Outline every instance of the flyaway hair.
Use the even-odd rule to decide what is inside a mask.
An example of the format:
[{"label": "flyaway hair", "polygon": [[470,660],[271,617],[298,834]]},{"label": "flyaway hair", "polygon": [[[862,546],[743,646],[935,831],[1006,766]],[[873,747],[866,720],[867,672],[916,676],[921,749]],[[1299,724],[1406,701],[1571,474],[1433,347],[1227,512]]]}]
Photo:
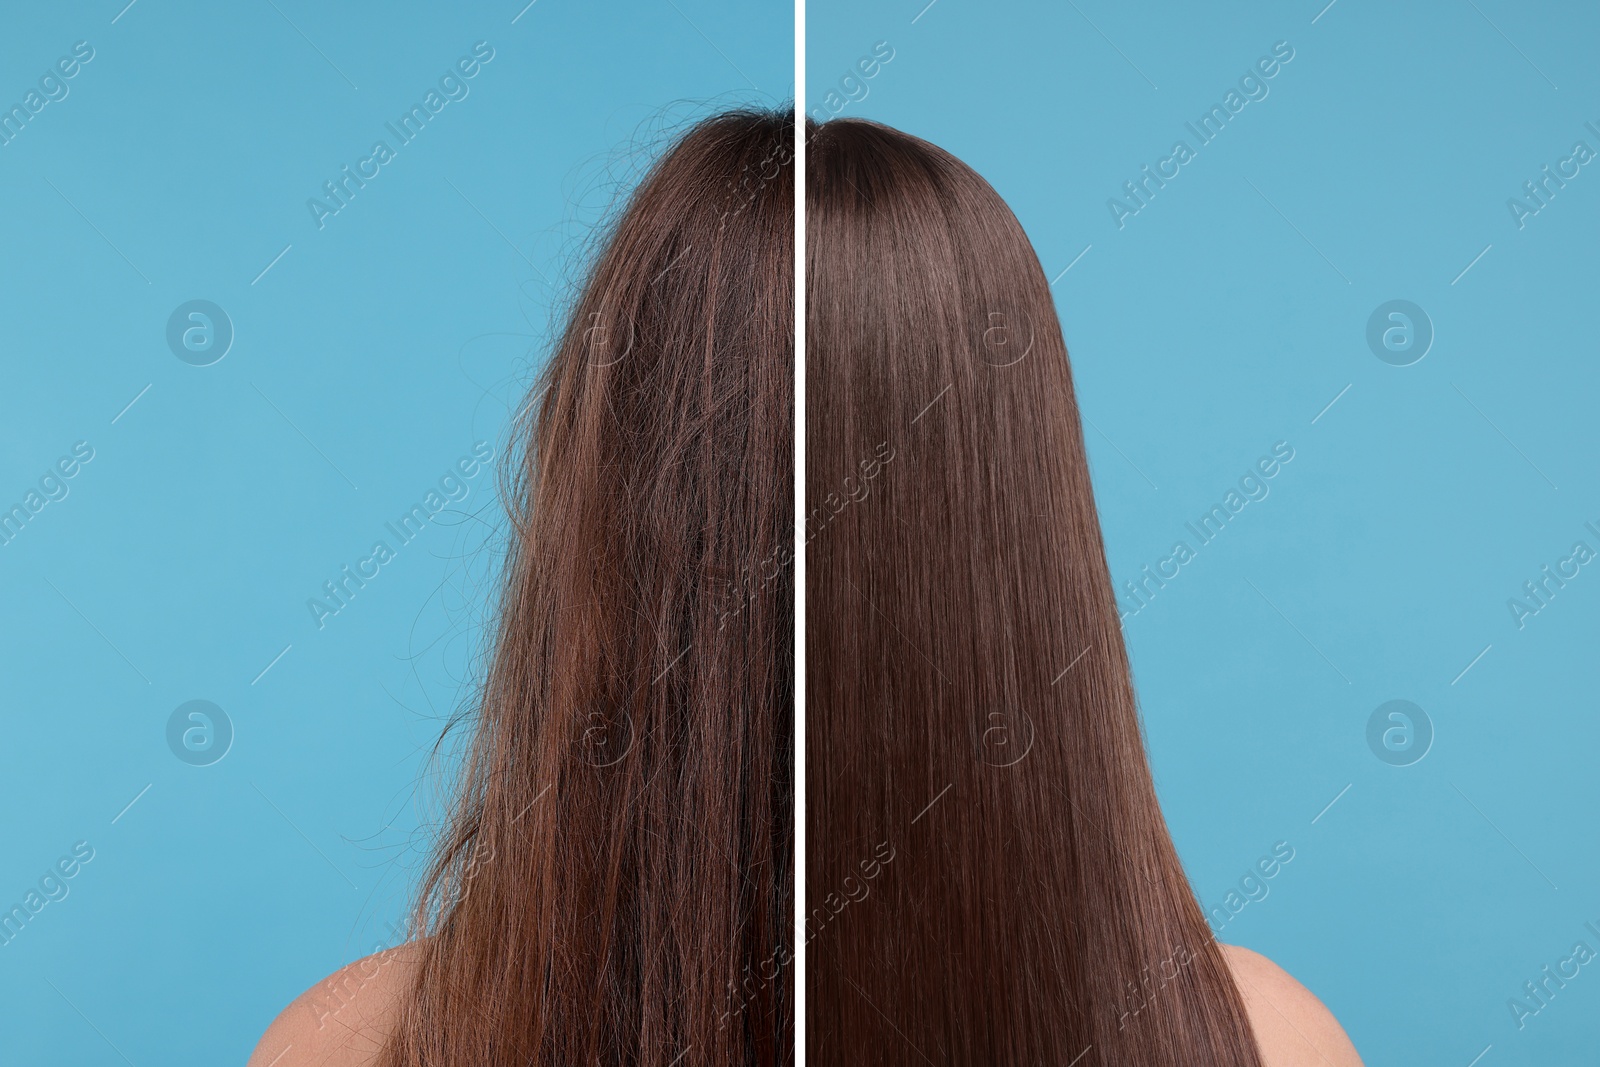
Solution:
[{"label": "flyaway hair", "polygon": [[696,124],[655,164],[613,225],[532,397],[508,508],[513,526],[491,655],[454,815],[421,890],[417,976],[386,1054],[389,1067],[768,1065],[792,1062],[793,636],[793,114],[732,112]]},{"label": "flyaway hair", "polygon": [[994,189],[941,148],[870,121],[838,120],[807,128],[807,903],[807,1046],[809,1064],[1131,1067],[1257,1067],[1260,1061],[1238,991],[1181,867],[1154,791],[1100,532],[1065,345],[1044,273],[1022,228]]}]

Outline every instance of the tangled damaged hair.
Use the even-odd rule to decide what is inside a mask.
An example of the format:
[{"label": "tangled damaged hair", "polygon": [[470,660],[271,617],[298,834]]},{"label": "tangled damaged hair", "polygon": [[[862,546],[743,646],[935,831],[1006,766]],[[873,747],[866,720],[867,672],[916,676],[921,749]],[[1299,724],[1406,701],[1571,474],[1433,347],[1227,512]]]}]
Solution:
[{"label": "tangled damaged hair", "polygon": [[793,114],[734,111],[697,123],[653,166],[616,221],[532,395],[525,444],[508,504],[514,531],[505,566],[498,624],[452,815],[422,885],[416,916],[418,965],[385,1056],[388,1067],[632,1064],[772,1065],[792,1060],[793,636],[793,571],[773,566],[793,539]]}]

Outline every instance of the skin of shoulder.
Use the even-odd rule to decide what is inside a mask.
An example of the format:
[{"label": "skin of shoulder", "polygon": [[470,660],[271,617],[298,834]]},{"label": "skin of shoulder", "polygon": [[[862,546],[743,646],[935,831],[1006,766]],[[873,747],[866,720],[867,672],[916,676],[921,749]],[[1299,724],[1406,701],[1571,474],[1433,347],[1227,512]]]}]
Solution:
[{"label": "skin of shoulder", "polygon": [[1330,1011],[1311,992],[1271,960],[1249,949],[1225,944],[1220,946],[1242,997],[1266,1067],[1363,1067],[1354,1045]]},{"label": "skin of shoulder", "polygon": [[329,975],[291,1002],[265,1031],[246,1067],[370,1067],[375,1063],[395,1025],[399,1007],[415,976],[419,953],[416,945],[409,943],[362,958]]}]

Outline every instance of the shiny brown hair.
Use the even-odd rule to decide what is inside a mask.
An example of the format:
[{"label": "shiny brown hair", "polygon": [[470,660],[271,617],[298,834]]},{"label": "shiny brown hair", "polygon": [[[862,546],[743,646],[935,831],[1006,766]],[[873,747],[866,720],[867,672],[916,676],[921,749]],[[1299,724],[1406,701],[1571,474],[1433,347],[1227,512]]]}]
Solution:
[{"label": "shiny brown hair", "polygon": [[1240,996],[1183,871],[1156,799],[1101,537],[1067,353],[1045,276],[1023,229],[997,193],[965,164],[927,142],[864,120],[808,125],[806,378],[807,1050],[810,1064],[1255,1067],[1260,1061]]},{"label": "shiny brown hair", "polygon": [[512,529],[487,676],[473,710],[475,736],[460,772],[456,807],[421,889],[415,975],[386,1054],[389,1067],[768,1065],[792,1061],[793,605],[793,331],[793,114],[737,111],[698,122],[655,163],[610,229],[531,398],[507,503]]}]

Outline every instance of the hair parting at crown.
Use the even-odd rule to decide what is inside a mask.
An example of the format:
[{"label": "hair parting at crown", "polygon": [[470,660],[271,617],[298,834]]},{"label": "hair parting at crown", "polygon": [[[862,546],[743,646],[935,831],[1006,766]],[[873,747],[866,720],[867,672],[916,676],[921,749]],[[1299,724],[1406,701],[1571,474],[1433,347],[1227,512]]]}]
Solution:
[{"label": "hair parting at crown", "polygon": [[792,1061],[793,576],[779,566],[793,533],[793,114],[734,111],[697,123],[654,165],[613,225],[534,391],[507,506],[513,522],[490,657],[454,811],[423,885],[417,916],[419,964],[385,1055],[387,1067],[631,1064],[773,1065]]},{"label": "hair parting at crown", "polygon": [[1064,340],[1043,271],[1017,219],[984,180],[941,148],[874,123],[854,119],[807,125],[807,497],[810,538],[807,560],[807,1050],[809,1063],[1255,1067],[1261,1062],[1237,988],[1182,869],[1156,800],[1103,547]]}]

